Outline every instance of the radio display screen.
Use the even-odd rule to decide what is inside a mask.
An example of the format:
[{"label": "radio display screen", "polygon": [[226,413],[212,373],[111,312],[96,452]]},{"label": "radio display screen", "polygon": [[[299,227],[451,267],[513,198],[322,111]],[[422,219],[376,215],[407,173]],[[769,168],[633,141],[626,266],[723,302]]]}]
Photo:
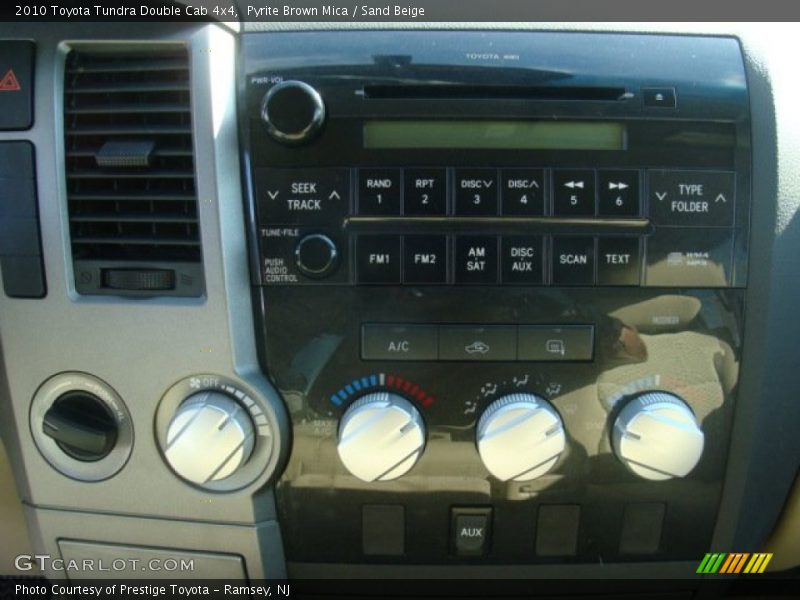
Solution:
[{"label": "radio display screen", "polygon": [[368,120],[363,124],[363,141],[365,149],[499,149],[522,150],[584,150],[617,151],[626,150],[626,128],[623,123],[602,121],[534,121],[488,120]]}]

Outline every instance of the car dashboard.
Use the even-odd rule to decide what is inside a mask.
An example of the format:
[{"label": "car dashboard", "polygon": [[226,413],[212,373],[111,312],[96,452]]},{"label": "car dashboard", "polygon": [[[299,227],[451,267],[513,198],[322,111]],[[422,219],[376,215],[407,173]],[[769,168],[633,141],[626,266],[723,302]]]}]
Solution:
[{"label": "car dashboard", "polygon": [[[25,571],[17,547],[9,548],[5,573],[58,579],[184,577],[227,580],[504,579],[671,579],[677,595],[698,590],[713,575],[708,554],[753,557],[747,569],[776,572],[799,565],[796,477],[800,461],[796,307],[800,237],[794,29],[789,24],[433,23],[404,26],[388,23],[157,23],[137,28],[118,22],[82,26],[66,23],[0,25],[0,229],[0,429],[34,555],[47,557]],[[194,569],[136,572],[131,561],[182,562]],[[62,567],[86,559],[123,565],[109,574]]]}]

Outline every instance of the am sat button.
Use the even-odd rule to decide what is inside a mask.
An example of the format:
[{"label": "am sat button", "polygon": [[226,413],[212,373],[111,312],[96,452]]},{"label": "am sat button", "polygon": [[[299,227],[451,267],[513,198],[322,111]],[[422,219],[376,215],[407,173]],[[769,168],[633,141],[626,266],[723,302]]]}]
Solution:
[{"label": "am sat button", "polygon": [[649,210],[651,219],[658,225],[677,226],[732,226],[735,202],[735,176],[734,172],[716,171],[688,171],[648,170]]},{"label": "am sat button", "polygon": [[400,325],[366,324],[362,326],[362,360],[436,360],[438,356],[438,330],[437,326],[419,325]]},{"label": "am sat button", "polygon": [[498,276],[498,239],[494,236],[458,236],[456,242],[455,279],[458,284],[496,284]]}]

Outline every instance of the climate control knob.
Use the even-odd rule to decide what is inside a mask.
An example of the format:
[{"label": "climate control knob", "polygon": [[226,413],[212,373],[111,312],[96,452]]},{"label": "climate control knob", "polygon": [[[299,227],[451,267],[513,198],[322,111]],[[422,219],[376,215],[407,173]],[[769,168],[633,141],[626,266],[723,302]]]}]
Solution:
[{"label": "climate control knob", "polygon": [[402,476],[412,468],[422,454],[425,444],[425,428],[420,413],[412,403],[398,395],[387,392],[375,392],[360,398],[347,409],[340,422],[338,434],[338,454],[345,467],[356,477],[367,482],[392,480]]},{"label": "climate control knob", "polygon": [[700,460],[704,446],[704,434],[698,425],[693,412],[685,402],[675,395],[663,392],[649,392],[631,399],[621,410],[615,421],[612,432],[612,445],[617,456],[626,467],[638,476],[650,480],[665,480],[677,477],[683,477],[690,473]]},{"label": "climate control knob", "polygon": [[224,479],[232,474],[249,459],[254,446],[255,434],[253,423],[247,410],[230,396],[219,392],[207,390],[191,395],[178,408],[168,427],[166,440],[165,457],[174,471],[184,479],[199,485]]},{"label": "climate control knob", "polygon": [[561,417],[552,405],[536,395],[525,393],[505,395],[490,404],[479,420],[476,433],[478,450],[484,464],[491,474],[502,481],[527,481],[542,476],[554,466],[565,448],[566,438]]}]

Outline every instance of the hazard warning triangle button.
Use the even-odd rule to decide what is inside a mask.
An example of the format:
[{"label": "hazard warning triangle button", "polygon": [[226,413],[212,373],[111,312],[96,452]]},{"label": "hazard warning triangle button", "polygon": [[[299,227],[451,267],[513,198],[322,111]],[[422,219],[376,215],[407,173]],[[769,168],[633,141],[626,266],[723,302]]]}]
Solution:
[{"label": "hazard warning triangle button", "polygon": [[34,79],[33,74],[35,46],[33,42],[25,40],[1,40],[0,45],[0,130],[27,130],[33,125],[33,105]]},{"label": "hazard warning triangle button", "polygon": [[13,69],[9,69],[5,74],[0,82],[0,91],[21,91],[21,87],[19,82]]}]

